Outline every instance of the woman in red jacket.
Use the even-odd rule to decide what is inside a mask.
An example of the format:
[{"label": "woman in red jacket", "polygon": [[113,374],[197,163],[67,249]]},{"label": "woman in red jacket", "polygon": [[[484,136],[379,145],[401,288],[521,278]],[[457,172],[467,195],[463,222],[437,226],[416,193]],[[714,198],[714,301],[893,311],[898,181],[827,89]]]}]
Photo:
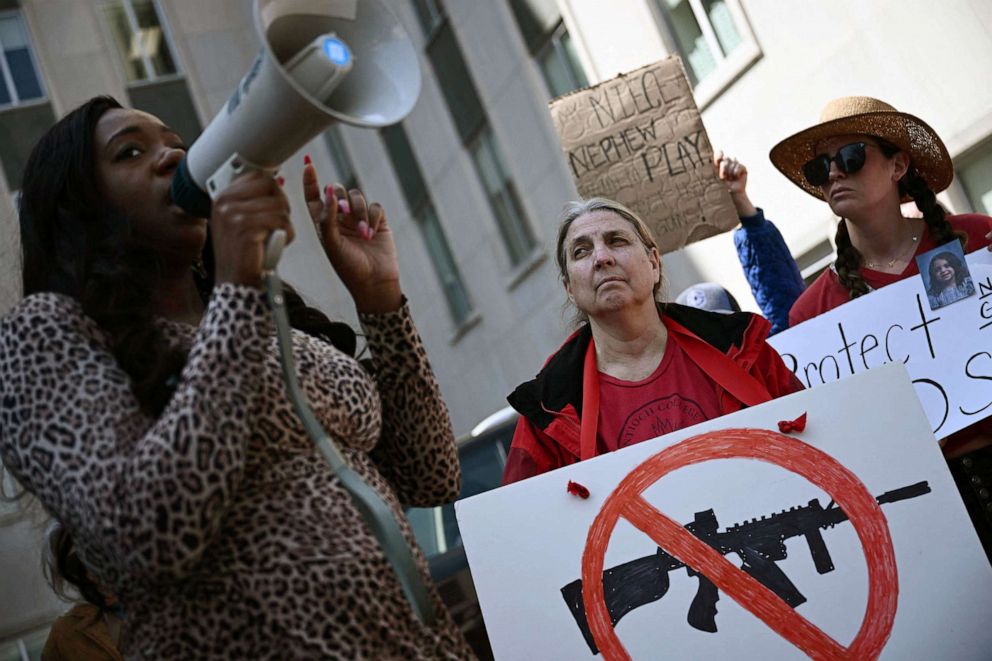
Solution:
[{"label": "woman in red jacket", "polygon": [[[915,257],[936,247],[958,240],[967,253],[990,245],[990,217],[976,214],[948,215],[934,196],[949,186],[953,177],[953,165],[944,145],[933,129],[921,120],[872,97],[843,97],[826,104],[819,123],[781,141],[769,154],[774,165],[794,183],[813,196],[826,201],[840,220],[836,234],[837,260],[797,300],[790,311],[790,327],[828,311],[852,299],[919,273]],[[943,448],[962,496],[991,559],[992,553],[992,418],[988,418],[948,437]],[[923,218],[904,218],[900,204],[914,200]]]},{"label": "woman in red jacket", "polygon": [[507,398],[520,415],[504,474],[504,483],[513,482],[708,420],[803,388],[766,341],[770,325],[764,318],[748,313],[723,314],[657,301],[663,275],[658,247],[644,221],[623,205],[600,197],[566,205],[559,230],[556,253],[562,282],[571,303],[578,309],[580,327],[546,363],[535,379],[521,385]]}]

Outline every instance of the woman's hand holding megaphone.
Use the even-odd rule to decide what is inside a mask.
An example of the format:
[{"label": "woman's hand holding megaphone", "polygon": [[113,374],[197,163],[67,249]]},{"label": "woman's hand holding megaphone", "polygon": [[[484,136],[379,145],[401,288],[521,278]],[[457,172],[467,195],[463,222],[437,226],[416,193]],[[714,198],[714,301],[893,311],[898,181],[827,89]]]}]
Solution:
[{"label": "woman's hand holding megaphone", "polygon": [[290,217],[290,207],[280,183],[268,174],[256,171],[237,177],[214,201],[210,224],[216,265],[214,278],[218,284],[226,282],[259,286],[263,269],[263,259],[267,240],[275,230],[286,231],[287,244],[293,240],[294,233]]},{"label": "woman's hand holding megaphone", "polygon": [[303,172],[304,197],[318,236],[333,267],[350,293],[360,313],[383,313],[397,310],[402,304],[398,262],[392,233],[387,223],[384,209],[377,203],[368,204],[362,192],[356,189],[347,192],[342,186],[326,186],[322,192],[314,165],[307,159]]}]

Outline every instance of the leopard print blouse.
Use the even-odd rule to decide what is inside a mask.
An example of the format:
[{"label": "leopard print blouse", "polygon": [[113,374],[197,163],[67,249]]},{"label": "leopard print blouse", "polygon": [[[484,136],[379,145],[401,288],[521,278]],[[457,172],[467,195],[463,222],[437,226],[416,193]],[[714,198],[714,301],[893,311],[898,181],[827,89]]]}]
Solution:
[{"label": "leopard print blouse", "polygon": [[[387,560],[346,493],[317,452],[291,408],[282,382],[271,316],[260,290],[227,284],[216,287],[199,328],[162,321],[168,339],[189,348],[188,359],[175,394],[158,420],[141,413],[126,375],[109,352],[107,336],[70,297],[41,293],[23,299],[0,323],[0,456],[15,477],[67,526],[87,567],[122,601],[130,625],[128,659],[459,659],[473,656],[431,584],[439,621],[427,628],[413,614]],[[326,343],[296,332],[293,339],[302,389],[318,417],[360,475],[386,498],[414,551],[419,569],[430,586],[427,564],[402,513],[401,503],[428,507],[455,499],[459,493],[460,473],[449,417],[406,306],[395,313],[361,317],[375,364],[374,380],[355,360]]]}]

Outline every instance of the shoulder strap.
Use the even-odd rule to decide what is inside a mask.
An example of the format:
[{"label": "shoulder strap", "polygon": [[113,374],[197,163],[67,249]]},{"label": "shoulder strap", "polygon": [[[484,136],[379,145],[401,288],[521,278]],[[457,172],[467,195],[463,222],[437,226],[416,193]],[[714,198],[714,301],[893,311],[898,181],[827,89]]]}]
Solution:
[{"label": "shoulder strap", "polygon": [[600,394],[599,389],[599,378],[597,366],[594,340],[591,336],[584,358],[581,424],[580,429],[580,460],[585,460],[596,456],[596,447],[598,424]]},{"label": "shoulder strap", "polygon": [[772,400],[772,396],[764,385],[745,371],[722,352],[700,338],[683,326],[667,316],[663,316],[663,321],[671,334],[677,336],[677,340],[688,356],[709,376],[734,397],[749,407]]}]

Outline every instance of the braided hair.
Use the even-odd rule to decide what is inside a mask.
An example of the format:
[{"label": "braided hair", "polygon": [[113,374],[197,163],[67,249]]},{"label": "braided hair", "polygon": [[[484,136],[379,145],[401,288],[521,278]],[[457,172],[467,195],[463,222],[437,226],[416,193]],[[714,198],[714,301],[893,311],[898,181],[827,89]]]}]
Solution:
[{"label": "braided hair", "polygon": [[[929,235],[936,245],[943,245],[956,238],[961,241],[962,247],[966,249],[967,237],[963,232],[956,232],[946,217],[946,211],[936,199],[936,195],[916,169],[911,164],[906,173],[898,182],[899,197],[910,196],[922,213]],[[851,243],[846,220],[840,219],[835,237],[837,256],[834,265],[840,284],[847,289],[852,299],[869,293],[870,289],[860,272],[863,260],[861,253]],[[877,142],[880,150],[887,158],[891,158],[901,150],[896,146],[874,136],[870,136]]]}]

